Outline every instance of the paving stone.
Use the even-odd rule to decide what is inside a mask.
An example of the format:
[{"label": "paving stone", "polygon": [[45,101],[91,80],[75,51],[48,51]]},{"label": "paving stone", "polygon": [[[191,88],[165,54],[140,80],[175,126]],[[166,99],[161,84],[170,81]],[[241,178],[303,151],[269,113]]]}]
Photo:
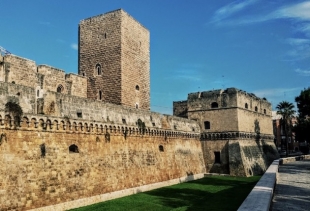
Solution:
[{"label": "paving stone", "polygon": [[279,171],[277,184],[275,188],[274,197],[272,203],[271,211],[290,211],[294,210],[303,211],[310,210],[310,160],[303,160],[301,161],[297,161],[285,164],[279,167]]}]

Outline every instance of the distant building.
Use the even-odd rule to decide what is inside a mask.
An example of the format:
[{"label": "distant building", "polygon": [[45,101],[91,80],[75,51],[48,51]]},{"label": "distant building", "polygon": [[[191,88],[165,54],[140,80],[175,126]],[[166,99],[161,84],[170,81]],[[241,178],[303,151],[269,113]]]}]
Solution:
[{"label": "distant building", "polygon": [[[277,111],[272,111],[272,120],[274,137],[274,141],[276,146],[278,150],[285,151],[287,147],[286,144],[286,137],[282,120],[282,116],[278,114],[277,115]],[[299,145],[298,141],[296,141],[295,137],[295,133],[290,130],[288,132],[288,148],[289,152],[295,151],[299,151]],[[291,121],[292,121],[292,126],[295,126],[297,122],[297,118],[294,116]]]}]

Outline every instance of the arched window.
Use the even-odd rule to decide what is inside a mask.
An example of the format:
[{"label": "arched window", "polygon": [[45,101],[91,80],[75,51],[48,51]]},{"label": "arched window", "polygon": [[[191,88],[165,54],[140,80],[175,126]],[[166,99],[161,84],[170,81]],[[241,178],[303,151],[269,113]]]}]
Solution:
[{"label": "arched window", "polygon": [[139,86],[137,84],[135,88],[137,89],[135,90],[139,90]]},{"label": "arched window", "polygon": [[58,85],[57,90],[58,93],[62,93],[63,91],[63,87],[60,83],[60,85]]},{"label": "arched window", "polygon": [[159,150],[160,152],[164,152],[164,147],[161,145],[159,145]]},{"label": "arched window", "polygon": [[204,128],[206,129],[210,129],[210,122],[209,121],[205,121],[204,124]]},{"label": "arched window", "polygon": [[102,73],[101,69],[101,65],[100,64],[96,64],[96,69],[97,75],[101,75]]},{"label": "arched window", "polygon": [[78,146],[74,144],[73,144],[69,146],[69,152],[72,153],[79,153]]},{"label": "arched window", "polygon": [[99,100],[102,100],[102,91],[99,91]]},{"label": "arched window", "polygon": [[245,108],[248,109],[248,105],[249,104],[245,103]]},{"label": "arched window", "polygon": [[211,108],[218,108],[218,103],[217,102],[213,102],[212,104],[211,102]]}]

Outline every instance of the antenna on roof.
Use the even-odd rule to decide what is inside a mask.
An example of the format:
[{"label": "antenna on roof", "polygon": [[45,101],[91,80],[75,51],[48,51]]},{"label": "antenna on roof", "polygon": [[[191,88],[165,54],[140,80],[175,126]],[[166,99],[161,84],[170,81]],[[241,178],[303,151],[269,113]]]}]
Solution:
[{"label": "antenna on roof", "polygon": [[2,56],[6,55],[11,54],[10,52],[1,46],[0,47],[0,55],[4,55]]}]

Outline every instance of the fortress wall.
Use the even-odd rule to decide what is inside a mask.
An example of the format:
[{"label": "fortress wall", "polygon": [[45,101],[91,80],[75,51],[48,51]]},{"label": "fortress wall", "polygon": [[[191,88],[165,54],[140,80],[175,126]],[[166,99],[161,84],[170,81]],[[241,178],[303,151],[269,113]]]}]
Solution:
[{"label": "fortress wall", "polygon": [[[213,132],[234,131],[239,131],[238,124],[238,116],[237,109],[211,109],[213,110],[204,111],[188,112],[189,118],[197,121],[200,125],[201,131],[204,132]],[[210,129],[205,129],[204,121],[209,121],[210,123]]]},{"label": "fortress wall", "polygon": [[18,84],[30,87],[35,87],[40,84],[39,80],[37,76],[37,67],[34,61],[23,58],[10,54],[4,56],[4,68],[2,68],[2,71],[0,81],[1,81]]},{"label": "fortress wall", "polygon": [[65,73],[64,71],[50,66],[44,65],[39,65],[38,68],[38,73],[40,73],[45,76],[44,77],[43,85],[43,89],[47,91],[52,91],[56,92],[59,85],[62,85],[63,87],[64,88],[62,93],[68,94],[68,90],[66,89],[65,82]]},{"label": "fortress wall", "polygon": [[[271,116],[272,114],[272,108],[271,103],[264,99],[256,97],[255,95],[250,93],[246,93],[245,91],[239,91],[238,94],[238,99],[237,104],[239,108],[243,108],[257,113],[265,114]],[[248,108],[245,108],[245,104],[247,103],[248,104]],[[257,111],[255,111],[255,107],[257,107]]]},{"label": "fortress wall", "polygon": [[228,148],[229,150],[229,161],[230,175],[237,176],[247,176],[260,175],[264,173],[273,160],[278,159],[279,157],[278,153],[272,140],[262,140],[262,139],[258,141],[254,140],[230,140]]},{"label": "fortress wall", "polygon": [[[205,172],[203,157],[199,139],[182,136],[160,136],[153,134],[130,133],[126,136],[121,132],[81,132],[69,130],[55,130],[55,124],[51,132],[49,127],[42,128],[40,123],[36,129],[31,120],[28,126],[23,121],[21,129],[13,130],[4,128],[6,124],[1,126],[0,134],[0,210],[12,209],[17,210],[22,210],[40,207],[97,195],[110,192],[163,181]],[[69,152],[69,148],[74,143],[78,148],[78,153]]]},{"label": "fortress wall", "polygon": [[[260,132],[260,133],[273,135],[272,121],[272,117],[269,115],[252,111],[249,111],[245,109],[238,109],[238,120],[239,118],[238,126],[240,131],[246,132],[250,132],[255,133]],[[255,123],[256,119],[258,123],[258,127],[254,125],[256,124]],[[255,130],[257,129],[258,131]]]},{"label": "fortress wall", "polygon": [[176,116],[187,118],[188,118],[188,111],[187,104],[187,100],[185,101],[174,101],[173,104],[173,115]]},{"label": "fortress wall", "polygon": [[[200,129],[198,123],[194,121],[174,116],[164,115],[146,110],[136,109],[102,102],[98,100],[88,99],[63,94],[49,91],[43,93],[42,99],[44,104],[43,109],[43,114],[48,115],[52,118],[65,117],[71,120],[82,121],[103,122],[113,124],[121,124],[128,127],[138,127],[137,123],[139,119],[146,125],[144,126],[155,130],[159,129],[163,129],[175,131],[182,131],[192,133],[192,132],[199,133]],[[4,111],[4,106],[7,102],[12,100],[19,103],[23,110],[24,114],[36,114],[36,108],[37,104],[36,99],[36,90],[32,88],[10,83],[0,83],[0,98]],[[82,117],[77,117],[79,112]]]},{"label": "fortress wall", "polygon": [[[164,115],[146,110],[137,109],[106,103],[96,100],[81,98],[73,96],[63,95],[59,93],[50,92],[46,92],[44,99],[44,113],[54,116],[65,116],[71,119],[80,119],[103,122],[106,122],[118,124],[123,124],[129,126],[137,126],[138,119],[145,123],[145,126],[156,129],[160,128],[165,129],[181,131],[194,132],[192,131],[198,132],[200,131],[199,126],[195,121],[173,116]],[[51,103],[55,105],[55,113],[47,112],[50,108]],[[82,115],[82,117],[78,117],[78,113]]]},{"label": "fortress wall", "polygon": [[[133,18],[127,13],[121,10],[122,19],[121,23],[122,43],[122,52],[121,56],[122,64],[122,87],[121,85],[122,93],[122,104],[133,107],[138,104],[139,108],[150,110],[150,49],[150,34],[148,30]],[[139,90],[136,90],[136,86],[139,86]]]},{"label": "fortress wall", "polygon": [[87,78],[80,75],[71,74],[71,73],[65,75],[65,79],[67,83],[70,83],[70,91],[68,94],[79,97],[86,98],[87,98],[87,88],[86,90],[87,84]]},{"label": "fortress wall", "polygon": [[[206,168],[206,172],[212,173],[229,174],[229,156],[228,149],[229,151],[228,145],[229,141],[227,140],[209,140],[207,141],[201,141],[202,148],[203,152],[204,161]],[[220,154],[220,162],[216,162],[215,157],[215,152],[219,152]]]},{"label": "fortress wall", "polygon": [[21,85],[15,84],[5,83],[1,83],[0,81],[0,102],[1,108],[0,106],[0,111],[4,111],[5,105],[8,101],[17,102],[22,108],[24,113],[34,113],[35,109],[35,98],[36,94],[34,89],[30,87],[26,87]]}]

